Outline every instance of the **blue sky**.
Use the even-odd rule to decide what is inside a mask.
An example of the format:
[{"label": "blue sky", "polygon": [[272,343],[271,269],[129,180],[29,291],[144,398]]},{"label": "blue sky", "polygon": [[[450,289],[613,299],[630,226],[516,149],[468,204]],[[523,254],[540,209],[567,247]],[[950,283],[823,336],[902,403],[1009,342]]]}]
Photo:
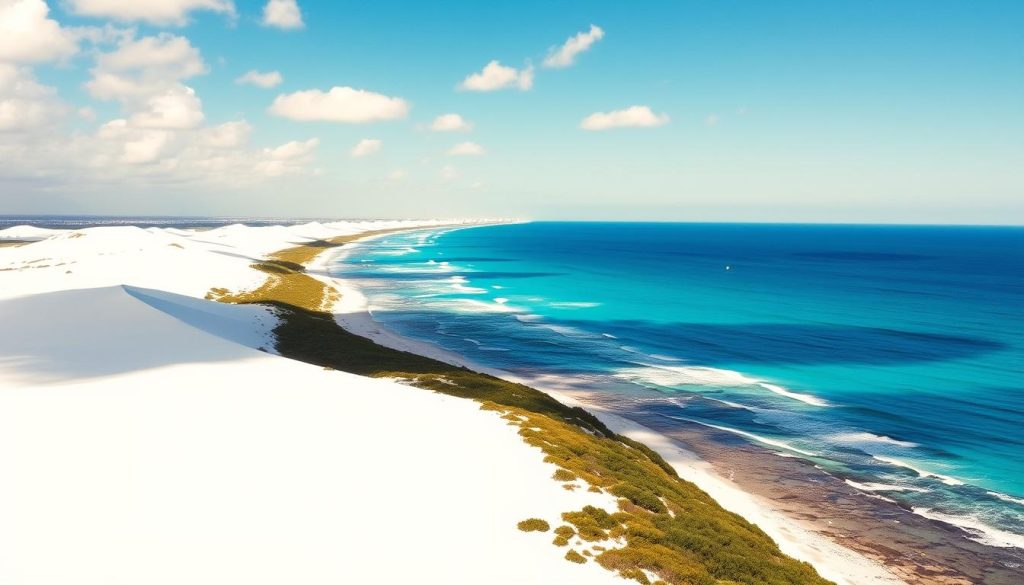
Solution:
[{"label": "blue sky", "polygon": [[[1024,3],[931,1],[651,2],[344,2],[273,0],[273,11],[262,1],[170,0],[154,3],[108,0],[0,0],[0,213],[226,214],[304,216],[515,216],[539,218],[1024,224]],[[459,87],[493,60],[532,81],[484,92]],[[548,56],[579,32],[595,37],[563,67],[545,67]],[[441,114],[458,114],[472,129],[437,133],[429,126]],[[248,71],[280,74],[280,83],[266,88],[236,81]],[[361,157],[351,151],[362,140],[370,140]]]}]

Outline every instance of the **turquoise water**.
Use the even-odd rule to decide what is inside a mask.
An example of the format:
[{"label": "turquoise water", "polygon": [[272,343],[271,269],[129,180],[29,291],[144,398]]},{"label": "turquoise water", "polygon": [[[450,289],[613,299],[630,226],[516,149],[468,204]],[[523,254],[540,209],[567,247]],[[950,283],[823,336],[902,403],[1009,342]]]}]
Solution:
[{"label": "turquoise water", "polygon": [[648,415],[720,428],[785,455],[805,458],[858,487],[922,513],[957,523],[973,538],[993,545],[1024,547],[1024,232],[1013,228],[686,224],[531,223],[398,234],[361,246],[334,269],[357,280],[369,299],[376,319],[400,333],[458,352],[477,362],[529,376],[554,376],[588,390],[628,397]]}]

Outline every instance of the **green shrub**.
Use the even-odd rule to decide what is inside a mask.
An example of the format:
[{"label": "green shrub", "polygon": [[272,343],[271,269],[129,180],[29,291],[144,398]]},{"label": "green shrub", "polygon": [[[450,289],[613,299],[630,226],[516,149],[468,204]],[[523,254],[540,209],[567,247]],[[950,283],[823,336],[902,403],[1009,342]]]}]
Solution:
[{"label": "green shrub", "polygon": [[562,482],[568,482],[573,481],[577,479],[576,475],[569,471],[564,469],[559,469],[554,472],[552,477],[554,480]]},{"label": "green shrub", "polygon": [[519,530],[526,532],[534,532],[532,531],[546,532],[551,528],[548,522],[542,519],[533,518],[521,521],[517,525]]},{"label": "green shrub", "polygon": [[570,550],[565,554],[565,559],[571,562],[579,564],[583,564],[587,562],[586,558],[574,550]]}]

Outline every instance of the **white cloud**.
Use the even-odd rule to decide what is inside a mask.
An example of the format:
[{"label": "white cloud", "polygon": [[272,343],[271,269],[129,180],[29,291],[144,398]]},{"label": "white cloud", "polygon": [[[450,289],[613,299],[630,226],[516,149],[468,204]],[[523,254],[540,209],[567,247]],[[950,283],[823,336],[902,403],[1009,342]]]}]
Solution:
[{"label": "white cloud", "polygon": [[190,184],[235,187],[249,186],[268,178],[310,173],[310,165],[319,140],[291,141],[271,148],[253,149],[248,146],[249,124],[244,121],[229,122],[217,126],[192,130],[139,129],[124,119],[116,119],[105,124],[93,135],[77,135],[62,149],[49,149],[45,155],[65,157],[62,170],[81,173],[79,180],[84,181],[139,185]]},{"label": "white cloud", "polygon": [[183,79],[206,73],[208,69],[196,48],[192,46],[188,38],[168,33],[161,33],[156,36],[149,36],[138,39],[130,38],[121,42],[115,51],[103,54],[96,60],[99,69],[112,72],[141,71],[147,75]]},{"label": "white cloud", "polygon": [[577,55],[586,51],[595,43],[604,37],[604,31],[599,27],[592,24],[588,32],[580,32],[566,40],[563,45],[551,49],[543,62],[544,67],[555,68],[561,68],[568,67],[574,64]]},{"label": "white cloud", "polygon": [[38,83],[28,68],[22,68],[0,62],[0,132],[21,131],[50,124],[65,113],[65,106],[56,98],[56,89]]},{"label": "white cloud", "polygon": [[409,104],[403,99],[348,87],[334,87],[326,93],[319,90],[309,90],[279,95],[268,109],[270,113],[298,121],[328,121],[348,123],[364,123],[400,119],[408,116]]},{"label": "white cloud", "polygon": [[705,125],[709,127],[713,127],[719,124],[721,120],[720,115],[713,113],[708,115],[705,119]]},{"label": "white cloud", "polygon": [[217,149],[224,149],[237,148],[246,144],[252,131],[252,126],[244,120],[223,123],[200,131],[197,137],[199,144]]},{"label": "white cloud", "polygon": [[240,77],[236,78],[235,83],[252,85],[263,88],[272,88],[282,83],[283,79],[281,74],[277,71],[263,72],[255,70],[250,70]]},{"label": "white cloud", "polygon": [[480,145],[476,143],[467,141],[467,142],[458,143],[448,150],[447,154],[453,156],[479,156],[485,154],[485,149]]},{"label": "white cloud", "polygon": [[[99,141],[104,142],[107,148],[100,150],[100,157],[105,149],[116,156],[116,162],[128,165],[144,165],[153,163],[160,159],[165,149],[173,138],[173,133],[162,130],[148,130],[136,128],[123,119],[117,119],[104,124],[98,131],[96,137]],[[99,162],[103,159],[98,157],[96,164],[109,164],[113,161]]]},{"label": "white cloud", "polygon": [[640,106],[636,105],[625,109],[608,112],[599,112],[591,114],[582,120],[580,127],[586,130],[602,130],[627,127],[654,127],[663,125],[669,122],[668,114],[656,114],[647,106]]},{"label": "white cloud", "polygon": [[436,117],[428,128],[432,131],[439,132],[469,131],[474,126],[460,115],[455,113],[448,113]]},{"label": "white cloud", "polygon": [[198,51],[187,38],[166,33],[141,38],[127,37],[122,39],[115,50],[98,56],[96,66],[92,71],[92,79],[85,84],[87,89],[96,99],[121,101],[130,124],[138,128],[161,129],[183,129],[198,127],[204,119],[201,102],[192,89],[180,81],[207,72],[207,67]]},{"label": "white cloud", "polygon": [[187,38],[166,33],[139,39],[131,37],[122,40],[115,51],[102,54],[97,58],[97,65],[92,71],[92,78],[85,86],[93,96],[102,100],[121,100],[144,99],[166,92],[181,80],[204,74],[208,70],[197,49],[193,47]]},{"label": "white cloud", "polygon": [[0,61],[25,63],[57,60],[74,54],[78,49],[75,35],[69,30],[61,27],[55,20],[48,18],[49,6],[42,0],[0,0]]},{"label": "white cloud", "polygon": [[302,173],[310,161],[313,152],[319,144],[319,139],[314,138],[304,141],[292,141],[274,148],[262,150],[262,159],[255,167],[260,174],[269,177],[277,177]]},{"label": "white cloud", "polygon": [[296,29],[304,26],[300,9],[296,0],[269,0],[265,6],[263,12],[263,25],[284,29]]},{"label": "white cloud", "polygon": [[264,152],[270,160],[292,160],[307,156],[319,145],[319,139],[314,138],[306,141],[291,141],[275,148],[269,149],[264,149]]},{"label": "white cloud", "polygon": [[382,141],[378,139],[361,139],[350,151],[350,155],[353,157],[362,157],[371,155],[380,151],[382,147]]},{"label": "white cloud", "polygon": [[235,8],[232,0],[66,0],[71,11],[79,15],[101,18],[108,18],[121,21],[141,21],[156,25],[174,25],[181,26],[187,24],[191,12],[204,10],[225,14],[234,18]]},{"label": "white cloud", "polygon": [[459,174],[458,170],[454,166],[450,165],[446,165],[441,168],[439,175],[442,179],[446,181],[452,181],[458,178]]},{"label": "white cloud", "polygon": [[529,65],[521,70],[502,65],[496,60],[492,60],[480,72],[469,75],[457,86],[459,90],[487,92],[510,88],[517,88],[524,92],[532,88],[534,72],[533,67]]},{"label": "white cloud", "polygon": [[201,102],[192,88],[179,84],[169,88],[166,92],[149,97],[145,102],[145,107],[131,116],[129,120],[132,126],[139,128],[164,129],[184,129],[198,127],[204,119]]}]

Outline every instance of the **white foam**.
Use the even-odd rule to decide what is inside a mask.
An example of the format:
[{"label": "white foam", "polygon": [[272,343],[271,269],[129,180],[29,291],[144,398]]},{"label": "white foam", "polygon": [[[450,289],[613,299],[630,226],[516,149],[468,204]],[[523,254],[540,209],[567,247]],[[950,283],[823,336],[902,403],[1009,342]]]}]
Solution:
[{"label": "white foam", "polygon": [[[656,385],[668,387],[684,385],[737,386],[758,386],[776,394],[818,407],[830,406],[828,402],[813,395],[794,392],[774,384],[765,383],[735,371],[699,366],[671,366],[651,364],[643,364],[643,367],[623,368],[613,374],[618,378],[638,383],[652,383]],[[637,350],[623,346],[623,350],[638,353]]]},{"label": "white foam", "polygon": [[595,302],[550,302],[549,305],[554,308],[592,308],[597,307],[601,305],[601,303]]},{"label": "white foam", "polygon": [[862,483],[847,479],[845,483],[859,490],[870,492],[882,491],[903,492],[926,492],[929,490],[915,487],[881,483],[874,482]]},{"label": "white foam", "polygon": [[791,391],[783,387],[777,385],[765,383],[759,383],[758,385],[774,393],[803,402],[810,405],[824,407],[829,406],[828,402],[822,399],[809,394],[799,393]]},{"label": "white foam", "polygon": [[816,454],[793,446],[788,443],[778,440],[765,437],[745,431],[724,426],[707,423],[683,417],[669,417],[685,420],[711,428],[731,433],[771,446],[779,448],[810,457],[816,456]]},{"label": "white foam", "polygon": [[678,362],[682,361],[681,359],[671,356],[660,354],[649,354],[649,357],[663,361],[672,362]]},{"label": "white foam", "polygon": [[919,507],[913,507],[912,511],[916,514],[933,520],[937,520],[955,526],[968,534],[970,539],[981,544],[1002,548],[1024,548],[1024,535],[1017,534],[989,526],[974,516],[967,515],[960,516],[937,512],[929,508]]},{"label": "white foam", "polygon": [[510,313],[518,310],[507,305],[472,299],[453,299],[449,301],[438,301],[438,305],[443,304],[448,306],[453,310],[468,313]]},{"label": "white foam", "polygon": [[465,294],[484,294],[488,292],[486,289],[475,287],[467,286],[461,283],[455,283],[451,285],[450,284],[450,288],[458,292]]},{"label": "white foam", "polygon": [[915,472],[921,477],[931,477],[939,480],[946,485],[954,486],[963,485],[964,482],[953,477],[924,470],[915,466],[912,464],[902,460],[885,456],[873,455],[873,459],[884,463],[909,469]]},{"label": "white foam", "polygon": [[987,494],[997,498],[1004,501],[1017,504],[1024,505],[1024,499],[1011,496],[997,492],[987,491]]},{"label": "white foam", "polygon": [[753,411],[757,410],[749,406],[726,400],[715,398],[705,397],[710,400],[716,402],[723,404],[731,408],[745,410],[753,412]]},{"label": "white foam", "polygon": [[828,439],[837,443],[852,445],[859,445],[876,443],[907,448],[912,448],[918,446],[916,443],[894,439],[890,437],[882,435],[877,435],[866,432],[849,432],[847,433],[840,433],[829,436]]},{"label": "white foam", "polygon": [[[740,386],[754,384],[756,380],[749,378],[738,372],[698,366],[663,366],[645,364],[641,367],[622,368],[616,371],[614,375],[619,378],[635,382],[647,382],[666,387],[684,385]],[[620,349],[636,353],[638,351],[624,346]]]}]

